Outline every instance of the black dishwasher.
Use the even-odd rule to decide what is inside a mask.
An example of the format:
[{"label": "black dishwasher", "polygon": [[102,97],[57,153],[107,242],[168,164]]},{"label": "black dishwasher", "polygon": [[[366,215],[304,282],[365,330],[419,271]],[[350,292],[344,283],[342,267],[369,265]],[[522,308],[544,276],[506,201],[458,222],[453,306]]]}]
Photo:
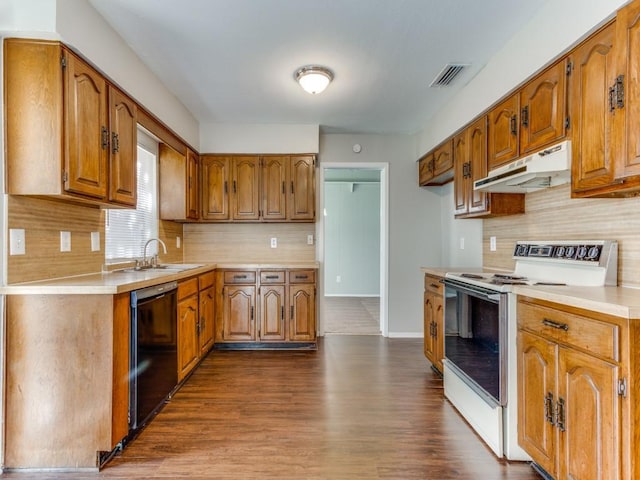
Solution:
[{"label": "black dishwasher", "polygon": [[159,409],[177,385],[177,282],[171,282],[131,292],[131,357],[129,421],[131,434],[142,427]]}]

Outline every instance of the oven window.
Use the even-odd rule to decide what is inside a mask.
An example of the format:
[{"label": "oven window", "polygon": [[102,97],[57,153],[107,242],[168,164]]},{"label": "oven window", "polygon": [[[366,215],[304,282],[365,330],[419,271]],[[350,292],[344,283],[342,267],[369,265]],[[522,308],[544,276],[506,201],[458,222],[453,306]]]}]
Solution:
[{"label": "oven window", "polygon": [[460,292],[457,293],[456,314],[457,329],[452,329],[445,338],[445,356],[470,378],[498,401],[500,398],[500,375],[499,322],[500,315],[499,304],[480,298]]}]

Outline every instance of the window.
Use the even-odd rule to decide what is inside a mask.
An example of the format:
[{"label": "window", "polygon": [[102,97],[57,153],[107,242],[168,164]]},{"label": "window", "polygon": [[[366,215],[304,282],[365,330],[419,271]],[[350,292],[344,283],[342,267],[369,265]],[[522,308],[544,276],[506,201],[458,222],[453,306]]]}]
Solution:
[{"label": "window", "polygon": [[[141,132],[138,132],[137,165],[137,206],[135,210],[125,209],[110,209],[106,211],[105,220],[105,253],[106,261],[110,263],[137,258],[142,258],[144,245],[147,240],[158,237],[157,178],[157,158],[158,146],[157,142]],[[157,254],[157,242],[152,242],[147,251],[147,255]]]}]

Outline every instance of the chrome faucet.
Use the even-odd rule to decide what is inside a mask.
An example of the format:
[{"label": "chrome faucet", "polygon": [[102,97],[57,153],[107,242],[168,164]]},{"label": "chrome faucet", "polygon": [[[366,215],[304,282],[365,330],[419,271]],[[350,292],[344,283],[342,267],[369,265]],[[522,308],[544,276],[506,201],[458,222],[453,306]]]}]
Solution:
[{"label": "chrome faucet", "polygon": [[151,238],[145,243],[143,253],[143,267],[152,267],[157,265],[157,254],[151,259],[147,261],[147,248],[149,244],[153,241],[157,241],[163,248],[164,253],[166,256],[167,252],[166,246],[164,242],[158,238]]}]

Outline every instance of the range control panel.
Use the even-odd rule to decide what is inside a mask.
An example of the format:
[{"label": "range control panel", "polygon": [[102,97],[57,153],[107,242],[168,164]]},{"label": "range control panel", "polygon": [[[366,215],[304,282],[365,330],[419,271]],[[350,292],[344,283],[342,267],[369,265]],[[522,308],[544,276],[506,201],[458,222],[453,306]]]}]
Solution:
[{"label": "range control panel", "polygon": [[584,262],[599,262],[603,253],[611,249],[614,244],[617,249],[617,242],[611,241],[583,241],[539,242],[519,241],[516,244],[513,257],[517,259],[527,258],[534,259],[544,259],[549,261],[558,260],[570,260]]}]

